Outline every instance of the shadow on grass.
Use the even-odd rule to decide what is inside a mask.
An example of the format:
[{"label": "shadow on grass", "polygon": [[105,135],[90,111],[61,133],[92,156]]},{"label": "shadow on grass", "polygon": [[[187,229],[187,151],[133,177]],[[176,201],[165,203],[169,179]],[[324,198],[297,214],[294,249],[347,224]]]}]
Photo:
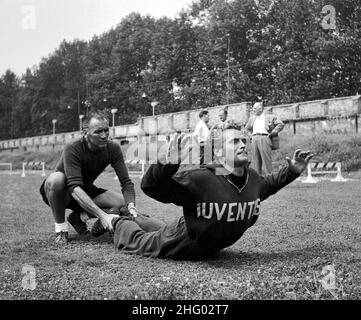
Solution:
[{"label": "shadow on grass", "polygon": [[306,247],[301,249],[286,251],[274,252],[238,252],[228,249],[221,251],[210,259],[205,260],[203,261],[214,267],[227,268],[234,268],[235,264],[238,266],[247,265],[247,266],[280,263],[287,263],[290,261],[295,262],[297,261],[301,263],[320,257],[324,259],[330,258],[342,251],[353,250],[353,248],[349,246],[334,246],[316,245],[318,246]]},{"label": "shadow on grass", "polygon": [[[324,260],[330,258],[331,261],[337,253],[354,250],[354,247],[342,245],[337,246],[333,245],[317,244],[319,245],[305,247],[300,249],[285,251],[281,249],[279,252],[272,251],[268,252],[244,252],[229,248],[221,251],[210,257],[201,258],[197,258],[189,260],[178,260],[173,262],[184,262],[195,263],[200,262],[213,267],[224,268],[233,268],[237,266],[267,265],[268,264],[296,262],[303,263],[311,260],[320,257]],[[108,233],[96,238],[90,234],[84,235],[79,235],[73,234],[70,243],[83,245],[92,244],[109,244],[109,246],[113,247],[113,239]],[[136,255],[136,257],[143,258],[142,256]],[[169,262],[173,261],[169,259],[165,260]],[[165,259],[155,259],[160,261]],[[122,254],[121,250],[118,254]]]},{"label": "shadow on grass", "polygon": [[83,244],[90,243],[96,243],[101,244],[106,243],[113,244],[113,240],[111,236],[107,233],[103,235],[98,237],[94,237],[91,233],[89,233],[81,235],[77,234],[71,234],[70,237],[70,243],[76,243],[80,244],[85,243]]}]

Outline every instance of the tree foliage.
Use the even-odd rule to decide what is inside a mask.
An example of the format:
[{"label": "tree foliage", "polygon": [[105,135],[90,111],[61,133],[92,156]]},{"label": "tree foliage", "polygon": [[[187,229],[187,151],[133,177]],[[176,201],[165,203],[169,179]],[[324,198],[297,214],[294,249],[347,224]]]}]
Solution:
[{"label": "tree foliage", "polygon": [[[79,126],[79,115],[88,113],[92,109],[107,109],[117,108],[116,124],[134,123],[139,116],[152,115],[151,101],[159,101],[156,114],[243,101],[254,101],[261,98],[268,104],[278,104],[351,95],[361,92],[361,5],[358,1],[346,0],[315,1],[311,0],[198,0],[173,19],[164,17],[159,19],[134,13],[127,16],[114,28],[88,41],[63,41],[55,51],[40,62],[38,66],[19,77],[9,70],[0,78],[0,139],[4,139],[50,133],[52,129],[52,119],[57,119],[57,132],[77,130]],[[325,29],[322,25],[325,15],[323,8],[327,4],[336,8],[336,29]]]}]

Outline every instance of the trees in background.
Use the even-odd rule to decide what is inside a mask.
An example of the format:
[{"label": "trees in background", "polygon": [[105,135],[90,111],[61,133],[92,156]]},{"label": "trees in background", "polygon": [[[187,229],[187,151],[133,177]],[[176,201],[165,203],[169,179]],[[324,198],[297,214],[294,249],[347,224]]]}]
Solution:
[{"label": "trees in background", "polygon": [[[20,78],[9,70],[0,78],[0,139],[52,133],[52,119],[57,119],[57,133],[79,129],[79,115],[88,113],[91,109],[107,109],[117,108],[116,124],[134,123],[139,116],[152,115],[151,101],[158,101],[157,114],[244,101],[252,101],[262,98],[270,105],[350,95],[361,93],[361,5],[358,1],[346,0],[315,1],[311,0],[198,0],[172,20],[165,17],[158,19],[133,13],[126,17],[113,29],[88,41],[63,41],[55,52],[43,59],[34,70],[28,69]],[[333,5],[336,10],[336,29],[325,29],[320,25],[326,17],[322,10],[325,5]]]}]

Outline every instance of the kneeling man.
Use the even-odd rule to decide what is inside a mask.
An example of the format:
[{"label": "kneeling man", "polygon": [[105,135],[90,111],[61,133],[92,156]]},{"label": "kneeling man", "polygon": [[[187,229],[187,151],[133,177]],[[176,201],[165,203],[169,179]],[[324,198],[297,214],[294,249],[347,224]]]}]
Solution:
[{"label": "kneeling man", "polygon": [[[107,118],[102,113],[93,113],[88,116],[84,123],[85,136],[66,145],[54,171],[46,178],[41,186],[40,191],[45,203],[50,206],[55,220],[56,243],[65,245],[68,241],[68,225],[65,219],[65,208],[74,210],[68,217],[68,221],[78,233],[87,233],[87,228],[84,220],[88,218],[85,214],[81,219],[80,214],[84,211],[91,216],[101,218],[102,225],[107,228],[111,227],[103,218],[106,213],[102,210],[106,208],[121,207],[125,206],[132,214],[136,215],[134,184],[129,177],[120,146],[116,143],[109,140],[109,126]],[[93,183],[109,164],[113,167],[120,182],[122,193],[96,187]]]}]

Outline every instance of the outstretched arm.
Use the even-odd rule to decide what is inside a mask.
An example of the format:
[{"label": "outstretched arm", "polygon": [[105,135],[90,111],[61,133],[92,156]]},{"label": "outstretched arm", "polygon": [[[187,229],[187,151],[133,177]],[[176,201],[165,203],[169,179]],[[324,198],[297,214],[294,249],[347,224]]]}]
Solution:
[{"label": "outstretched arm", "polygon": [[261,177],[262,181],[261,194],[261,201],[276,193],[276,192],[296,179],[305,169],[313,156],[309,151],[302,151],[299,149],[295,151],[292,159],[286,156],[286,161],[288,162],[288,166],[284,167],[277,173],[271,174],[265,177]]}]

